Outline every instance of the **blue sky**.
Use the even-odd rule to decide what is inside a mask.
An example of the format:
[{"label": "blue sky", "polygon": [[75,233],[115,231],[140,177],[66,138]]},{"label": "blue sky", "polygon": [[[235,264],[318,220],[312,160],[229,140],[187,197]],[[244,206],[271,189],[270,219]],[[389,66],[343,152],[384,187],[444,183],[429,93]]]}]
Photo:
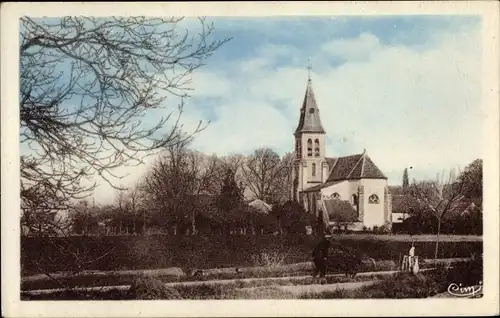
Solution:
[{"label": "blue sky", "polygon": [[435,177],[438,171],[458,166],[462,167],[482,155],[477,145],[481,139],[481,19],[473,16],[437,16],[337,17],[306,18],[213,19],[219,37],[233,37],[232,41],[228,43],[209,60],[207,66],[194,75],[193,86],[198,90],[189,105],[189,117],[213,121],[195,142],[195,146],[204,151],[225,154],[233,152],[247,153],[259,146],[269,146],[281,154],[292,150],[293,140],[292,135],[298,120],[299,110],[306,86],[308,58],[313,62],[312,79],[324,126],[327,132],[327,155],[338,156],[362,152],[365,147],[368,153],[387,175],[391,184],[399,184],[404,167],[412,167],[411,176],[418,179]]},{"label": "blue sky", "polygon": [[[216,26],[215,38],[233,37],[208,60],[206,65],[195,72],[192,79],[193,97],[188,101],[182,121],[188,129],[200,120],[211,122],[207,129],[196,137],[192,147],[210,154],[226,155],[233,153],[247,154],[259,147],[271,147],[281,155],[293,150],[293,133],[298,121],[299,111],[306,87],[308,58],[312,61],[312,81],[323,124],[327,134],[326,152],[328,156],[340,156],[363,152],[365,148],[370,156],[388,177],[390,184],[400,184],[404,167],[412,167],[409,177],[419,179],[432,178],[441,170],[459,166],[463,168],[474,159],[481,157],[482,112],[481,93],[481,19],[474,16],[407,16],[367,17],[358,16],[253,18],[207,18]],[[195,32],[198,25],[197,20],[186,19],[181,25]],[[129,171],[131,183],[145,171],[144,167]],[[107,191],[98,190],[103,197],[108,196]]]}]

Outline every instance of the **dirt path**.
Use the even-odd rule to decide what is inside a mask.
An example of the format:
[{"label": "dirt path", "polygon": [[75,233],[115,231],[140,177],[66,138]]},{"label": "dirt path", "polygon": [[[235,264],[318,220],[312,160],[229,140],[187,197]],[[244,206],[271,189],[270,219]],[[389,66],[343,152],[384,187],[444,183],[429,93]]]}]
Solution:
[{"label": "dirt path", "polygon": [[[375,280],[369,280],[371,281],[355,282],[344,283],[324,284],[299,285],[289,286],[275,286],[283,291],[298,295],[296,296],[306,293],[318,293],[328,291],[333,291],[341,289],[348,290],[352,290],[360,288],[366,286],[372,285],[379,281]],[[241,288],[240,290],[248,292],[254,294],[258,294],[262,290],[268,288],[266,285],[261,287],[257,287]]]},{"label": "dirt path", "polygon": [[[253,282],[273,280],[273,281],[280,280],[284,280],[297,279],[297,280],[310,278],[312,275],[304,275],[300,276],[273,277],[259,278],[253,278],[231,279],[214,280],[198,281],[177,282],[167,283],[166,282],[166,286],[191,286],[213,284],[223,285],[228,284],[233,284],[237,282],[249,283]],[[375,271],[373,272],[362,272],[357,274],[356,277],[368,277],[377,275],[378,276],[386,276],[394,275],[400,271]],[[325,276],[329,277],[345,277],[345,274],[331,274]],[[421,269],[420,272],[431,270],[433,269],[431,268],[427,269]]]}]

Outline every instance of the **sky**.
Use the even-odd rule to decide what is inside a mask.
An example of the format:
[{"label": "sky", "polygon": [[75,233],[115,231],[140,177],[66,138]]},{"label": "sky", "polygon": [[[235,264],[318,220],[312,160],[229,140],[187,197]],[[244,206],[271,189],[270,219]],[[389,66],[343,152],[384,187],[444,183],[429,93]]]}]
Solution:
[{"label": "sky", "polygon": [[[182,122],[188,129],[200,120],[211,124],[193,140],[192,147],[209,154],[225,155],[233,153],[249,154],[258,147],[270,147],[281,155],[293,150],[294,139],[293,134],[298,122],[300,109],[307,85],[309,58],[312,66],[311,78],[323,126],[326,131],[326,155],[332,157],[360,153],[365,149],[377,166],[387,175],[390,186],[401,184],[404,167],[410,168],[410,178],[423,179],[434,178],[437,172],[454,167],[463,167],[481,156],[480,144],[482,129],[481,78],[481,17],[467,16],[384,16],[377,17],[336,16],[332,17],[228,18],[207,18],[216,27],[215,38],[233,38],[208,59],[206,66],[195,71],[192,80],[193,96],[187,102]],[[109,187],[103,184],[96,192],[96,201],[109,201],[114,195]],[[144,172],[145,167],[127,169],[130,176],[123,182],[131,184]],[[194,30],[197,25],[195,20],[186,20],[182,26]]]}]

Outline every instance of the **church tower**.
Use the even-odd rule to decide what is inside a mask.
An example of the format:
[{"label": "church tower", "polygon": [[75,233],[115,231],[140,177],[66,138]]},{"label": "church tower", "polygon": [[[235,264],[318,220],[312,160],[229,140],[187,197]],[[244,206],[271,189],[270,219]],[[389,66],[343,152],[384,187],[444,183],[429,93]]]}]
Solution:
[{"label": "church tower", "polygon": [[299,122],[294,134],[295,152],[295,158],[292,176],[293,183],[292,192],[293,199],[302,203],[301,192],[312,186],[320,184],[326,181],[327,177],[328,169],[327,161],[325,159],[325,132],[321,123],[319,111],[314,94],[311,79],[309,74],[305,95],[300,112],[300,117]]}]

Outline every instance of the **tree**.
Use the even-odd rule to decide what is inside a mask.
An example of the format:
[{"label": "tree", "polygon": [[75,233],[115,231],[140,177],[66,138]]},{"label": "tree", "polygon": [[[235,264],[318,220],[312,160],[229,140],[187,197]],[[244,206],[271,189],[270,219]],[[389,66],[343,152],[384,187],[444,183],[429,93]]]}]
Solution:
[{"label": "tree", "polygon": [[304,210],[303,206],[299,203],[295,201],[287,201],[286,203],[275,205],[270,213],[276,218],[278,225],[278,229],[281,234],[284,231],[289,234],[295,233],[296,234],[304,233],[305,227],[311,225],[311,215]]},{"label": "tree", "polygon": [[459,182],[463,184],[463,195],[469,202],[473,203],[480,208],[482,208],[483,188],[483,163],[482,159],[476,159],[466,167],[459,177]]},{"label": "tree", "polygon": [[409,183],[408,170],[409,169],[405,168],[403,174],[403,183],[402,181],[403,193],[406,194],[407,194],[409,187]]},{"label": "tree", "polygon": [[412,194],[435,218],[437,222],[437,235],[435,249],[435,259],[439,258],[438,257],[439,243],[443,218],[451,211],[454,211],[461,202],[464,197],[462,193],[464,183],[458,182],[454,170],[450,170],[447,179],[445,176],[444,170],[441,175],[438,174],[435,181],[428,181],[418,182],[414,181],[410,190]]},{"label": "tree", "polygon": [[221,188],[220,193],[217,199],[217,206],[222,222],[233,223],[230,225],[235,225],[234,223],[240,223],[242,220],[240,211],[243,205],[243,198],[242,189],[239,188],[235,180],[235,176],[234,172],[229,168],[225,173],[225,177]]},{"label": "tree", "polygon": [[242,169],[243,173],[244,183],[253,194],[257,198],[264,201],[272,201],[273,195],[280,192],[287,178],[288,168],[288,164],[281,160],[278,154],[271,149],[267,148],[261,148],[254,151],[254,153],[248,157]]},{"label": "tree", "polygon": [[328,214],[329,221],[334,222],[336,226],[339,231],[343,228],[347,230],[347,227],[354,222],[358,221],[358,215],[349,201],[342,200],[338,199],[331,200],[326,200],[324,205],[329,205]]},{"label": "tree", "polygon": [[274,201],[283,203],[289,201],[293,199],[292,192],[292,184],[293,186],[292,173],[293,165],[295,158],[294,152],[288,152],[281,158],[280,172],[276,180],[275,185],[275,193],[276,193]]},{"label": "tree", "polygon": [[[96,185],[94,177],[99,176],[115,188],[115,180],[121,178],[113,169],[118,167],[141,164],[146,156],[152,155],[163,148],[179,142],[201,131],[205,126],[201,123],[188,135],[180,135],[180,121],[183,110],[183,100],[188,96],[190,75],[205,63],[208,57],[230,39],[210,41],[214,28],[200,19],[201,29],[193,38],[187,30],[183,33],[178,30],[182,18],[111,17],[107,18],[81,17],[68,17],[49,19],[35,19],[24,16],[21,20],[20,59],[20,111],[21,167],[22,191],[43,187],[46,192],[53,193],[52,208],[59,208],[91,194]],[[154,115],[143,121],[144,117],[155,112],[168,115],[152,122]],[[165,112],[173,102],[177,104],[177,109]],[[23,200],[37,200],[31,196],[23,195]]]},{"label": "tree", "polygon": [[198,211],[196,202],[201,194],[212,194],[216,191],[214,185],[217,181],[217,157],[208,157],[198,152],[193,151],[188,148],[188,142],[182,142],[169,146],[153,165],[144,178],[142,185],[143,190],[149,194],[151,200],[157,204],[160,208],[160,214],[159,219],[163,220],[161,226],[173,225],[176,234],[179,226],[192,234],[196,234],[196,220]]}]

